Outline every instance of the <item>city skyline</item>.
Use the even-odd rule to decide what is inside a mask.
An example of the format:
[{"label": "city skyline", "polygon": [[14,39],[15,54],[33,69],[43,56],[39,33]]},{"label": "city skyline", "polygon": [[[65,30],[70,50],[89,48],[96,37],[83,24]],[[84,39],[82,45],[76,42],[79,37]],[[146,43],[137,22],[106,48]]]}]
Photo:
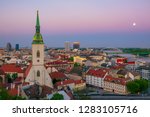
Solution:
[{"label": "city skyline", "polygon": [[122,1],[116,0],[111,1],[105,0],[107,1],[96,0],[70,1],[60,0],[56,1],[52,0],[52,1],[47,0],[43,2],[44,1],[21,1],[17,0],[13,1],[8,1],[1,1],[0,10],[1,14],[0,29],[0,39],[1,41],[0,46],[5,46],[9,41],[14,46],[17,42],[22,46],[30,46],[33,37],[35,24],[35,16],[36,10],[39,10],[40,15],[41,31],[43,38],[45,42],[48,47],[63,47],[65,41],[71,41],[69,42],[77,41],[81,41],[81,47],[143,47],[149,47],[150,43],[149,36],[150,38],[150,22],[149,24],[150,15],[147,13],[150,9],[150,1],[146,0],[142,1],[138,0],[129,1],[131,0]]}]

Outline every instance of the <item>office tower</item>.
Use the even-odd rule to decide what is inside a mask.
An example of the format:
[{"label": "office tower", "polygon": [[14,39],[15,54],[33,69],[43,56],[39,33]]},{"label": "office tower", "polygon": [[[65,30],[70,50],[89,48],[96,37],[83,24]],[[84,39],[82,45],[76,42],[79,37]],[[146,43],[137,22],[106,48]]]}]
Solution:
[{"label": "office tower", "polygon": [[73,49],[79,49],[80,47],[80,42],[73,42]]},{"label": "office tower", "polygon": [[19,51],[19,44],[16,44],[15,49],[17,51]]},{"label": "office tower", "polygon": [[70,42],[65,42],[65,50],[66,52],[70,51]]},{"label": "office tower", "polygon": [[8,42],[6,46],[6,51],[8,52],[12,50],[12,48],[11,43]]}]

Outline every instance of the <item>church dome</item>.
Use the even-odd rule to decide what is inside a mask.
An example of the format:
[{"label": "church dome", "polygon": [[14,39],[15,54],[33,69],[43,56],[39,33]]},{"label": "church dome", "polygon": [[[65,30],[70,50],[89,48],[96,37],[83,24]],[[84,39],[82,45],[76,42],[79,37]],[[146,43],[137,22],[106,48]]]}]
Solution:
[{"label": "church dome", "polygon": [[32,44],[43,44],[44,43],[43,40],[42,35],[39,33],[35,33],[35,35],[34,35]]}]

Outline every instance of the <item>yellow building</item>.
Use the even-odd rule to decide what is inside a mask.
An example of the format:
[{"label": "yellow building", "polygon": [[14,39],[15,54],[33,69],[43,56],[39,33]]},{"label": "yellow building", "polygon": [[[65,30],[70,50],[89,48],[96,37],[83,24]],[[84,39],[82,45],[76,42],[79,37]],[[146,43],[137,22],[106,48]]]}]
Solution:
[{"label": "yellow building", "polygon": [[78,64],[83,65],[87,59],[79,56],[75,56],[77,57],[74,57],[74,63],[80,63]]},{"label": "yellow building", "polygon": [[82,90],[86,88],[86,84],[85,81],[81,80],[75,80],[75,83],[74,90]]}]

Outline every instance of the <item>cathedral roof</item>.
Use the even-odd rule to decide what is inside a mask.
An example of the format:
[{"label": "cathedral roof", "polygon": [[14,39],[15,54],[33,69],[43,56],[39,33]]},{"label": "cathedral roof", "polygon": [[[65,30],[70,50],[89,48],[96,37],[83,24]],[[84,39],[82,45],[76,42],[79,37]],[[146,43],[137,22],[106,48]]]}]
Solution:
[{"label": "cathedral roof", "polygon": [[43,40],[42,35],[40,33],[36,33],[33,38],[33,40],[32,44],[43,44],[44,43]]}]

